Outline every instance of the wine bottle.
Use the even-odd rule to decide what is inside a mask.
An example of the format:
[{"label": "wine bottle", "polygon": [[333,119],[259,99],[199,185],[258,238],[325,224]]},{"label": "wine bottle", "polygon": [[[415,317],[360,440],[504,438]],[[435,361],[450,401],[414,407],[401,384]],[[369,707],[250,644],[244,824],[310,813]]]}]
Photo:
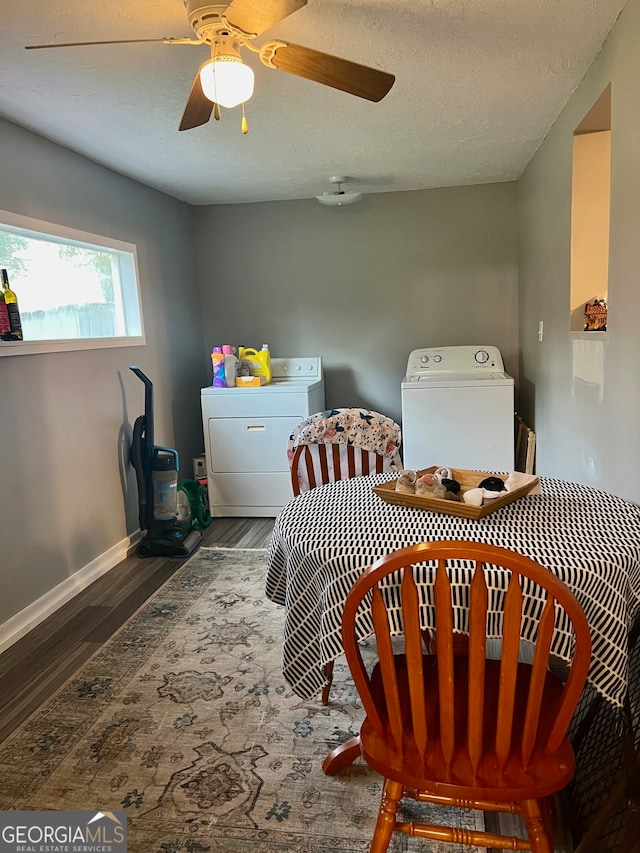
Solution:
[{"label": "wine bottle", "polygon": [[4,293],[4,298],[9,317],[10,329],[10,340],[23,340],[22,328],[16,293],[10,288],[8,274],[6,269],[2,269],[1,273],[2,279],[2,285]]},{"label": "wine bottle", "polygon": [[4,292],[0,289],[0,340],[4,341],[11,340],[11,330],[9,316],[4,296]]}]

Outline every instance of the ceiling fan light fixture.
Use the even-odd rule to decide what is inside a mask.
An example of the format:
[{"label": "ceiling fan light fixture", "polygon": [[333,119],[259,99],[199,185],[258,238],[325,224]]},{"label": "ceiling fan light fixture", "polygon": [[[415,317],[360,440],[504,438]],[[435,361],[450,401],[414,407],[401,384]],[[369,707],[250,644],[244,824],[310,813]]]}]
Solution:
[{"label": "ceiling fan light fixture", "polygon": [[227,55],[220,55],[211,59],[200,68],[200,81],[204,95],[211,101],[225,108],[233,108],[250,99],[254,89],[254,73],[252,69],[243,63],[239,57]]},{"label": "ceiling fan light fixture", "polygon": [[348,179],[343,176],[334,176],[329,179],[330,183],[337,185],[338,189],[332,192],[326,192],[315,197],[321,204],[331,206],[341,206],[355,203],[362,200],[362,193],[357,191],[343,191],[341,185]]},{"label": "ceiling fan light fixture", "polygon": [[316,197],[321,204],[333,206],[340,206],[359,202],[362,198],[362,193],[354,191],[343,192],[336,193],[326,193]]}]

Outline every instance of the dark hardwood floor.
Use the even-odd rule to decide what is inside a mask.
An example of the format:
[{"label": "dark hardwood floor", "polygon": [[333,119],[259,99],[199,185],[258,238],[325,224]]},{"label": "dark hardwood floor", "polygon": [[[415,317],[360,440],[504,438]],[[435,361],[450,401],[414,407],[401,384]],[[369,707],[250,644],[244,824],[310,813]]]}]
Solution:
[{"label": "dark hardwood floor", "polygon": [[[168,558],[140,558],[134,555],[128,558],[92,584],[0,655],[0,742],[40,706],[100,648],[112,635],[185,561]],[[205,530],[201,544],[207,547],[234,547],[267,548],[273,525],[273,518],[214,518],[210,526]]]}]

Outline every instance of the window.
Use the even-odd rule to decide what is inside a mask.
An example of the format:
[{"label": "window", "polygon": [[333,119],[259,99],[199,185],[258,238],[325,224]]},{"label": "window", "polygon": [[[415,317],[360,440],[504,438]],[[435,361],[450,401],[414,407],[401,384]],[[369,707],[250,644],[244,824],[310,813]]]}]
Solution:
[{"label": "window", "polygon": [[0,211],[0,268],[7,268],[11,288],[17,295],[24,341],[0,341],[0,356],[144,344],[135,245]]}]

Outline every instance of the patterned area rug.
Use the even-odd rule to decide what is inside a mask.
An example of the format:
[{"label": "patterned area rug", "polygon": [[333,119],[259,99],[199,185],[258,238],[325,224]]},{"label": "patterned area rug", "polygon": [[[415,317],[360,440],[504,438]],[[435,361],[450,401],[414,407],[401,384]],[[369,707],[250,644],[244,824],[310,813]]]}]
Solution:
[{"label": "patterned area rug", "polygon": [[[357,732],[362,713],[345,664],[337,661],[331,705],[299,700],[285,684],[280,667],[283,610],[264,598],[265,551],[201,548],[57,694],[0,746],[0,809],[127,809],[130,853],[365,853],[370,847],[381,790],[381,779],[359,759],[351,768],[331,778],[323,775],[320,764],[330,750]],[[389,849],[394,853],[458,853],[464,848],[396,835]],[[482,815],[468,811],[460,828],[483,828]],[[433,822],[456,821],[447,810],[430,807]]]}]

